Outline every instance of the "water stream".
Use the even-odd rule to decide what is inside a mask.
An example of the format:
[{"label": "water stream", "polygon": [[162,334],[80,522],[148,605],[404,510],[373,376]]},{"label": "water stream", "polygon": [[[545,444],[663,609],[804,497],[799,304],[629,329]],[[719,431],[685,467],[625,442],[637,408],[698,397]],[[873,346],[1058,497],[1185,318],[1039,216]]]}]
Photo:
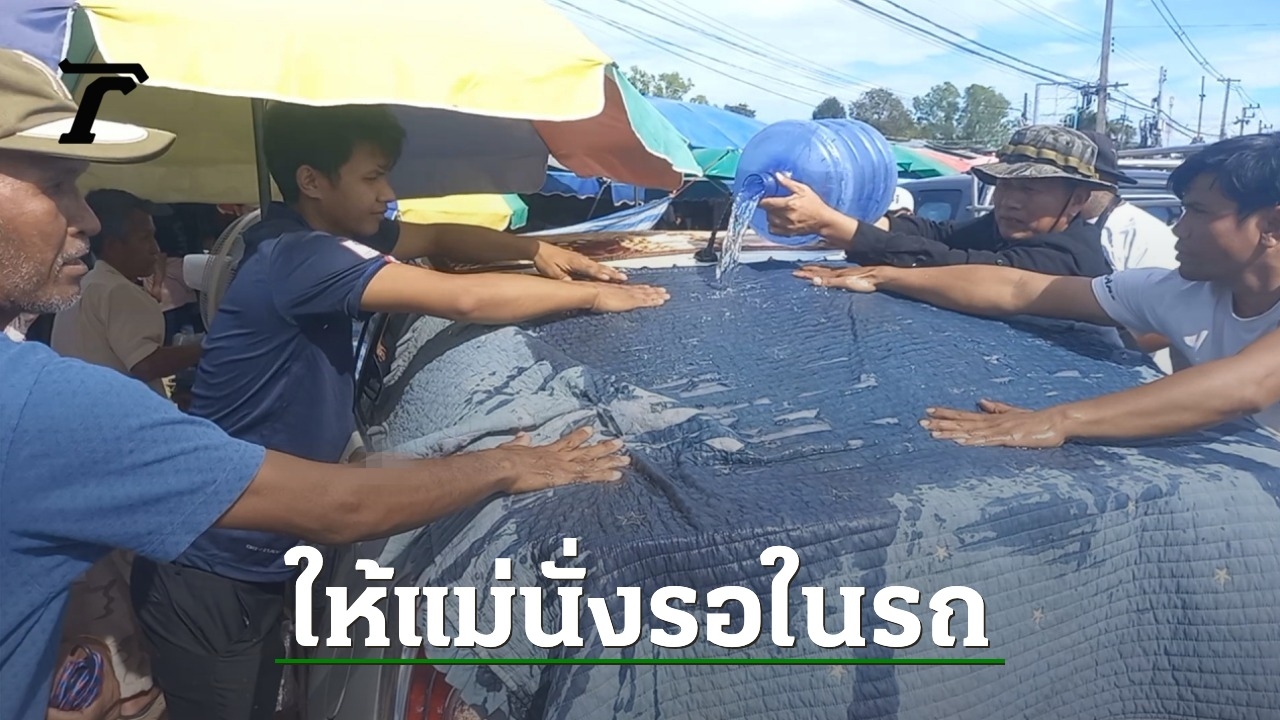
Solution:
[{"label": "water stream", "polygon": [[722,288],[730,287],[732,280],[732,276],[738,265],[744,236],[750,225],[751,220],[764,193],[763,188],[745,188],[734,196],[728,228],[722,242],[716,274],[717,284]]}]

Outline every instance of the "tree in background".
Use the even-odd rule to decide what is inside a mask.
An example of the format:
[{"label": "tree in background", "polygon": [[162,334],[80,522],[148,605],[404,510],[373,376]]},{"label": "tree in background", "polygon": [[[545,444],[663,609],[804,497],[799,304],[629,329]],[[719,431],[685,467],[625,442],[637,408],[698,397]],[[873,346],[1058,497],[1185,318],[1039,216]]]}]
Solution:
[{"label": "tree in background", "polygon": [[[1116,144],[1118,149],[1133,147],[1137,144],[1138,136],[1138,129],[1125,118],[1108,120],[1108,134]],[[1062,120],[1062,125],[1084,129],[1091,130],[1096,128],[1097,116],[1096,110],[1090,109],[1080,113],[1079,118],[1075,113],[1064,116]]]},{"label": "tree in background", "polygon": [[[693,81],[674,71],[657,74],[650,73],[637,66],[633,65],[626,74],[629,81],[643,95],[704,105],[712,104],[705,94],[700,94],[687,98],[695,86]],[[735,105],[725,105],[724,109],[750,117],[755,117],[755,111],[743,102]]]},{"label": "tree in background", "polygon": [[[677,72],[666,72],[655,75],[633,65],[627,75],[628,80],[644,95],[681,101],[692,91],[694,85],[692,81],[685,78]],[[699,95],[692,102],[708,103],[705,96]]]},{"label": "tree in background", "polygon": [[865,92],[849,105],[849,116],[869,124],[888,138],[911,139],[919,136],[919,131],[914,117],[899,97],[887,89],[877,88]]},{"label": "tree in background", "polygon": [[1007,98],[993,88],[983,85],[971,84],[964,90],[963,103],[958,120],[958,139],[969,143],[986,147],[998,147],[1006,142],[1012,132],[1014,124],[1010,119],[1011,103]]},{"label": "tree in background", "polygon": [[833,96],[825,99],[816,106],[812,114],[812,119],[816,120],[825,119],[843,119],[847,117],[846,111],[844,106],[839,99]]},{"label": "tree in background", "polygon": [[949,81],[932,87],[926,95],[914,97],[912,104],[916,120],[923,138],[944,141],[953,141],[959,136],[959,125],[962,106],[962,96],[958,88]]}]

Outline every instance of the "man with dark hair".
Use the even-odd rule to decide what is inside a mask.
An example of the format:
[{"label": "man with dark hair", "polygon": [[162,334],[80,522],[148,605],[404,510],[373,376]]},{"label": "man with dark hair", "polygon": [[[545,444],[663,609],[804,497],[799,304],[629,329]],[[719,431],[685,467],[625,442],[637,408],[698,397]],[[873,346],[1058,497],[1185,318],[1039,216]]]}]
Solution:
[{"label": "man with dark hair", "polygon": [[101,231],[90,238],[90,248],[96,259],[95,266],[83,277],[80,300],[55,316],[51,340],[51,347],[61,355],[108,367],[145,383],[162,397],[169,397],[162,380],[196,365],[200,356],[200,346],[165,347],[165,320],[161,306],[137,281],[153,275],[159,253],[152,214],[156,208],[151,203],[121,190],[98,190],[88,194],[86,201],[101,223]]},{"label": "man with dark hair", "polygon": [[[234,437],[311,460],[339,463],[356,433],[353,324],[375,312],[409,312],[480,324],[507,324],[570,311],[619,312],[663,304],[668,296],[659,288],[603,282],[569,282],[509,273],[450,274],[398,262],[386,254],[439,256],[466,262],[543,258],[542,270],[577,271],[615,279],[576,254],[487,230],[413,227],[385,219],[387,204],[395,199],[387,177],[400,155],[404,133],[388,109],[376,106],[315,107],[275,104],[266,109],[264,147],[269,169],[286,202],[268,207],[264,221],[246,230],[244,256],[208,330],[192,393],[191,414],[211,420]],[[285,589],[297,572],[282,560],[297,538],[279,534],[216,530],[197,540],[174,564],[135,561],[133,576],[134,604],[140,623],[155,649],[156,679],[177,717],[246,720],[270,717],[280,682]],[[210,628],[236,628],[235,632],[213,633]]]},{"label": "man with dark hair", "polygon": [[[187,415],[119,373],[57,355],[43,345],[0,340],[0,519],[0,719],[26,720],[66,716],[50,707],[54,668],[88,658],[86,651],[59,654],[56,639],[71,582],[115,547],[162,561],[176,559],[199,534],[214,526],[291,534],[319,544],[341,544],[404,532],[498,494],[529,492],[574,482],[619,480],[627,461],[617,440],[587,447],[588,431],[578,431],[548,446],[530,447],[523,439],[493,450],[364,468],[306,461],[231,438],[210,422]],[[0,328],[24,313],[58,313],[78,297],[88,240],[101,226],[75,185],[91,162],[138,163],[163,155],[174,142],[171,133],[98,120],[94,124],[96,144],[62,144],[57,139],[76,117],[77,106],[55,72],[29,54],[0,48]],[[80,719],[103,720],[120,716],[119,696],[101,664],[95,674],[105,689],[94,696],[90,684]],[[172,718],[224,717],[218,709],[169,705]],[[229,626],[206,628],[211,634],[246,632],[238,615]]]},{"label": "man with dark hair", "polygon": [[974,167],[970,172],[994,187],[992,212],[967,222],[938,222],[914,216],[888,216],[873,223],[861,222],[831,208],[808,187],[781,175],[777,182],[792,192],[788,196],[764,199],[759,206],[768,213],[771,232],[782,236],[818,234],[831,246],[845,251],[849,263],[917,267],[971,264],[986,264],[1019,268],[1048,274],[1091,277],[1107,274],[1111,270],[1100,244],[1100,231],[1079,216],[1093,190],[1111,188],[1095,170],[1096,147],[1090,139],[1072,128],[1042,125],[1018,129],[1000,153],[1000,162]]},{"label": "man with dark hair", "polygon": [[1008,268],[955,267],[930,269],[805,267],[796,273],[818,285],[862,292],[890,291],[970,314],[997,316],[1032,314],[1128,328],[1137,333],[1154,333],[1167,337],[1191,366],[1147,385],[1085,401],[1030,412],[983,399],[980,413],[936,408],[922,424],[937,437],[968,445],[1054,446],[1075,439],[1127,439],[1166,436],[1204,428],[1247,416],[1271,431],[1280,432],[1280,133],[1237,137],[1208,146],[1187,159],[1171,176],[1171,189],[1183,200],[1184,214],[1176,226],[1178,269],[1146,268],[1120,271],[1101,278],[1057,277]]}]

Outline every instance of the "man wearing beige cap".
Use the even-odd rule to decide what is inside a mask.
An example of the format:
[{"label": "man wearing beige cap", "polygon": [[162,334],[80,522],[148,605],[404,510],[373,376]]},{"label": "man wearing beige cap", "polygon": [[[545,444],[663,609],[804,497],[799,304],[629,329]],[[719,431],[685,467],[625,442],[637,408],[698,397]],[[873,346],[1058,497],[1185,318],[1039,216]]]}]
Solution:
[{"label": "man wearing beige cap", "polygon": [[[137,382],[111,370],[58,356],[45,346],[0,338],[0,533],[0,719],[35,720],[68,712],[95,719],[118,716],[119,697],[111,682],[60,682],[50,691],[59,658],[56,639],[71,582],[114,547],[167,563],[183,552],[195,537],[214,527],[286,533],[320,544],[340,544],[402,532],[500,493],[528,492],[573,482],[618,480],[627,461],[617,440],[588,446],[589,431],[580,430],[547,446],[531,447],[524,437],[492,450],[418,461],[381,462],[378,469],[306,461],[230,438],[210,422],[186,415]],[[94,144],[61,144],[58,138],[70,128],[77,108],[58,78],[47,67],[24,53],[0,48],[0,328],[24,313],[55,313],[75,302],[86,267],[80,260],[100,226],[75,184],[90,162],[139,163],[163,154],[175,140],[171,134],[123,124],[96,122]],[[69,652],[70,664],[92,673],[91,654],[82,648]],[[185,719],[208,716],[207,708],[179,708],[170,702],[171,715]]]}]

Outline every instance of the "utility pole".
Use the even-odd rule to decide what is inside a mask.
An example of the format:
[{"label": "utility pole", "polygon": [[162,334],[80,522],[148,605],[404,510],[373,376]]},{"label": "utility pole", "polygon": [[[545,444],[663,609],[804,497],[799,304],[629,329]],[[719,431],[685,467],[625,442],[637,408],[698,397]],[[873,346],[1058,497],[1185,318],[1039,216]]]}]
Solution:
[{"label": "utility pole", "polygon": [[1219,81],[1224,82],[1226,86],[1226,90],[1224,100],[1220,133],[1220,140],[1227,139],[1227,124],[1231,87],[1233,83],[1240,82],[1236,79],[1224,78]]},{"label": "utility pole", "polygon": [[1202,130],[1203,126],[1204,102],[1206,97],[1205,90],[1205,77],[1202,75],[1201,90],[1199,97],[1199,110],[1196,137],[1192,142],[1203,142],[1203,137]]},{"label": "utility pole", "polygon": [[1267,124],[1259,123],[1259,134],[1265,134],[1270,131],[1275,130],[1275,124]]},{"label": "utility pole", "polygon": [[1252,111],[1259,109],[1261,107],[1255,103],[1242,108],[1241,115],[1234,123],[1240,126],[1239,135],[1243,135],[1246,127],[1256,116]]},{"label": "utility pole", "polygon": [[1163,146],[1163,126],[1164,86],[1167,79],[1167,71],[1165,67],[1161,66],[1159,71],[1158,88],[1158,92],[1157,96],[1153,101],[1155,112],[1151,125],[1150,136],[1151,147],[1159,147]]},{"label": "utility pole", "polygon": [[1114,0],[1106,0],[1102,44],[1098,93],[1098,101],[1096,117],[1096,131],[1104,135],[1107,131],[1107,113],[1109,61],[1111,52],[1112,36],[1112,21]]},{"label": "utility pole", "polygon": [[1024,126],[1032,124],[1029,119],[1028,113],[1028,109],[1029,95],[1026,93],[1024,93],[1024,97],[1022,117],[1023,123]]}]

